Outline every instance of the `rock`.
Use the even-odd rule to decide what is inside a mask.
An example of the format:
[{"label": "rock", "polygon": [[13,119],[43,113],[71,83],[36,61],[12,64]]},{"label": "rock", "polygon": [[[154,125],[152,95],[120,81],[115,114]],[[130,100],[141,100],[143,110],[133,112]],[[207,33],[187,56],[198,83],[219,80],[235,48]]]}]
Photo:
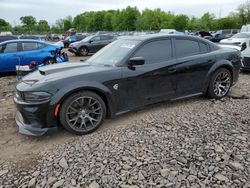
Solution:
[{"label": "rock", "polygon": [[168,177],[169,182],[170,181],[173,181],[176,176],[177,174],[178,176],[178,171],[171,171]]},{"label": "rock", "polygon": [[138,180],[144,180],[145,178],[141,171],[141,169],[138,174]]},{"label": "rock", "polygon": [[71,179],[71,184],[72,186],[76,186],[76,180],[75,179]]},{"label": "rock", "polygon": [[181,163],[186,164],[187,163],[187,159],[186,159],[182,157],[178,157],[176,160]]},{"label": "rock", "polygon": [[227,177],[221,174],[217,173],[215,176],[216,179],[220,181],[228,182],[229,180]]},{"label": "rock", "polygon": [[92,182],[89,186],[89,188],[99,188],[100,187],[98,183],[96,181]]},{"label": "rock", "polygon": [[53,177],[49,177],[47,183],[48,187],[49,186],[53,184],[57,181],[57,178]]},{"label": "rock", "polygon": [[57,181],[57,182],[53,184],[52,188],[57,188],[63,186],[64,180],[59,180],[61,181]]},{"label": "rock", "polygon": [[215,145],[215,149],[216,153],[223,153],[224,151],[222,147],[218,145]]},{"label": "rock", "polygon": [[228,165],[229,167],[235,170],[242,170],[243,172],[244,168],[239,162],[233,161],[235,162],[230,162]]},{"label": "rock", "polygon": [[34,188],[36,183],[36,178],[32,178],[29,182],[28,184],[28,188]]},{"label": "rock", "polygon": [[68,168],[68,164],[65,158],[63,157],[59,162],[59,164],[62,168],[67,169]]},{"label": "rock", "polygon": [[195,181],[197,178],[197,176],[191,175],[190,174],[187,178],[188,181],[191,182],[195,182]]},{"label": "rock", "polygon": [[161,168],[160,173],[162,177],[167,177],[169,175],[170,171],[169,169],[162,169]]},{"label": "rock", "polygon": [[8,170],[3,170],[1,171],[0,172],[0,177],[3,176],[3,175],[8,173]]},{"label": "rock", "polygon": [[136,185],[122,185],[119,187],[124,188],[140,188]]}]

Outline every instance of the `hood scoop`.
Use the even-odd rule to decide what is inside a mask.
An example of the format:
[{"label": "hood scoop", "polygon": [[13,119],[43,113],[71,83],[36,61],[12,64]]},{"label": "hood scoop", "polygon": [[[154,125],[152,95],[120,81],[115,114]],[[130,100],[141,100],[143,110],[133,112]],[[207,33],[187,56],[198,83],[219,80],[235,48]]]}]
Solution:
[{"label": "hood scoop", "polygon": [[55,73],[60,72],[61,72],[74,69],[85,67],[89,66],[89,64],[83,63],[59,63],[61,64],[46,65],[48,66],[41,67],[38,69],[41,75],[46,75]]}]

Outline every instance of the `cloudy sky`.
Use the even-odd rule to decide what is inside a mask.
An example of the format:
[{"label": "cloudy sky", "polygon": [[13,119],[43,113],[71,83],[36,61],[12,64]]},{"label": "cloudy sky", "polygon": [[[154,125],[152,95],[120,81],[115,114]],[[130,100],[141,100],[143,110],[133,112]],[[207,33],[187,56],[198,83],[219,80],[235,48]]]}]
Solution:
[{"label": "cloudy sky", "polygon": [[162,10],[174,12],[176,14],[182,13],[191,16],[200,16],[204,13],[210,11],[208,12],[214,13],[217,17],[222,16],[220,17],[226,16],[237,8],[239,4],[243,3],[247,0],[0,0],[0,18],[8,20],[11,24],[15,25],[20,23],[19,18],[22,16],[31,15],[37,18],[37,20],[43,19],[47,20],[50,24],[54,24],[57,19],[63,18],[67,16],[74,16],[85,11],[95,10],[99,10],[118,9],[124,8],[129,5],[132,6],[137,6],[139,10],[143,10],[145,8],[155,9],[156,8],[161,8]]}]

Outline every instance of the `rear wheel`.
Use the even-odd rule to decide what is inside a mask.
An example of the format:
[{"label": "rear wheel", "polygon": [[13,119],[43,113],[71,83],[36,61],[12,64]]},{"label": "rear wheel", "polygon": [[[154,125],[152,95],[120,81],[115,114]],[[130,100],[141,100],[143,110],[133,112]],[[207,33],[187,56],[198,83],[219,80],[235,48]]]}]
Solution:
[{"label": "rear wheel", "polygon": [[85,47],[81,47],[79,50],[79,55],[83,56],[87,56],[88,54],[88,49]]},{"label": "rear wheel", "polygon": [[213,98],[218,99],[225,97],[229,91],[232,84],[232,76],[229,70],[225,68],[221,68],[216,71],[215,72],[212,77],[210,81],[210,82],[207,93],[209,97]]},{"label": "rear wheel", "polygon": [[87,91],[83,91],[81,92],[75,93],[68,97],[63,104],[61,108],[60,115],[60,119],[62,124],[64,128],[71,132],[75,134],[81,135],[90,133],[97,129],[102,123],[106,115],[106,107],[104,102],[100,96],[93,92]]}]

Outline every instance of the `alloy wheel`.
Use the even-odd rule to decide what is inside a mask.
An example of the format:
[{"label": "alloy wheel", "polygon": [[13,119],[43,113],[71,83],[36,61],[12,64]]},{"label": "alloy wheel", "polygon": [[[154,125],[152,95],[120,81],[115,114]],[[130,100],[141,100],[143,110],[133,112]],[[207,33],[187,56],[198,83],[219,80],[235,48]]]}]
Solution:
[{"label": "alloy wheel", "polygon": [[99,101],[91,97],[87,96],[82,96],[84,97],[79,97],[72,101],[68,107],[66,111],[66,120],[69,126],[73,129],[77,131],[85,131],[83,132],[89,131],[96,128],[96,126],[98,126],[102,120],[103,115],[103,111],[101,105]]},{"label": "alloy wheel", "polygon": [[221,97],[225,96],[229,90],[231,85],[231,77],[229,73],[227,72],[220,72],[216,75],[213,87],[214,93],[216,96]]}]

